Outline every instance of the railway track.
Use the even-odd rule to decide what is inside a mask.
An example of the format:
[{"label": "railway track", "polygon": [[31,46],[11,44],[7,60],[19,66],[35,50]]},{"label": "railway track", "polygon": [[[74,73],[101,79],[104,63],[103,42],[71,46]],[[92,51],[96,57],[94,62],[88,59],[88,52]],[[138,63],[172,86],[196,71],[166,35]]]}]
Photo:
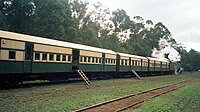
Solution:
[{"label": "railway track", "polygon": [[154,98],[172,91],[176,90],[193,82],[195,81],[193,80],[186,80],[181,82],[169,85],[160,87],[137,93],[138,94],[133,94],[119,98],[115,99],[105,102],[91,106],[87,107],[78,110],[72,111],[75,112],[118,112],[132,108],[132,109],[143,103],[148,100]]}]

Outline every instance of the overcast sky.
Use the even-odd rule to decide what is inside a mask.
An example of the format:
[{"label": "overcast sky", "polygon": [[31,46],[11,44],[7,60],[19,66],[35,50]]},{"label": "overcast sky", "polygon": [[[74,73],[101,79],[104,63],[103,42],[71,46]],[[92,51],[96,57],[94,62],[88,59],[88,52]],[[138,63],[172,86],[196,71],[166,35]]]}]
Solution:
[{"label": "overcast sky", "polygon": [[188,51],[192,48],[198,51],[200,51],[200,0],[87,0],[91,3],[97,2],[98,1],[108,8],[112,11],[118,9],[124,9],[131,18],[135,16],[140,16],[144,18],[146,20],[151,20],[156,24],[157,22],[161,22],[169,29],[172,34],[172,37],[179,43],[183,43],[187,48]]}]

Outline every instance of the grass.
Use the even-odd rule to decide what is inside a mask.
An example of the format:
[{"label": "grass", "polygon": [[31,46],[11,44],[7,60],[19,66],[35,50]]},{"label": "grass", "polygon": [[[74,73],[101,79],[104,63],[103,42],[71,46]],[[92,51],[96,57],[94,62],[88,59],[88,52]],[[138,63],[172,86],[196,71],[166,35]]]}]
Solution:
[{"label": "grass", "polygon": [[129,110],[126,112],[200,112],[200,83],[198,79],[198,82],[194,83],[183,88],[178,91],[172,92],[162,96],[156,98],[145,103],[142,107],[137,110]]},{"label": "grass", "polygon": [[[136,93],[142,91],[149,89],[182,81],[188,79],[194,79],[199,74],[193,75],[186,74],[184,75],[176,75],[162,76],[150,77],[146,77],[141,80],[137,80],[136,78],[112,79],[108,80],[92,80],[93,86],[87,86],[82,82],[68,84],[64,83],[53,85],[47,85],[35,87],[23,88],[4,90],[0,90],[0,111],[12,112],[14,111],[18,112],[25,111],[37,111],[41,112],[52,111],[52,112],[69,111],[98,103],[130,94]],[[197,96],[195,94],[192,98]],[[149,107],[144,107],[145,109]]]}]

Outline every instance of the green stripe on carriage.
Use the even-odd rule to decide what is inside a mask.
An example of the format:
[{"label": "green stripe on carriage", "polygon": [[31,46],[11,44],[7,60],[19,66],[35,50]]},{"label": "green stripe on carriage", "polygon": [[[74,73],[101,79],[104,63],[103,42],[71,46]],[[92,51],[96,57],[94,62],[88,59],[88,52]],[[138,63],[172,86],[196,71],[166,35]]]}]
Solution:
[{"label": "green stripe on carriage", "polygon": [[79,69],[83,71],[84,72],[99,72],[103,71],[103,65],[101,64],[79,64]]},{"label": "green stripe on carriage", "polygon": [[6,73],[23,73],[24,67],[23,69],[24,62],[22,61],[0,61],[0,72],[1,74]]},{"label": "green stripe on carriage", "polygon": [[32,67],[32,71],[36,73],[38,72],[42,73],[46,73],[50,72],[48,73],[55,72],[72,72],[72,67],[71,63],[63,63],[49,62],[33,62]]}]

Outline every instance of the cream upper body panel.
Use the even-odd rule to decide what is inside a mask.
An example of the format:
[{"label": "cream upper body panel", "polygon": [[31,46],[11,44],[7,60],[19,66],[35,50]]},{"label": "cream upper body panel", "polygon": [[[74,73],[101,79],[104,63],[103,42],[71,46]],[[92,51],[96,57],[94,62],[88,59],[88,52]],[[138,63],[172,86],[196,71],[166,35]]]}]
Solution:
[{"label": "cream upper body panel", "polygon": [[6,48],[15,49],[24,50],[25,48],[25,42],[18,41],[5,39],[1,39],[1,48]]},{"label": "cream upper body panel", "polygon": [[116,59],[116,54],[105,54],[105,58],[114,59]]},{"label": "cream upper body panel", "polygon": [[65,48],[54,46],[45,45],[39,44],[35,44],[34,47],[34,51],[47,52],[57,53],[66,54],[72,54],[72,49],[70,48]]},{"label": "cream upper body panel", "polygon": [[81,50],[80,51],[80,56],[84,56],[97,57],[102,57],[102,53],[98,52],[91,51]]},{"label": "cream upper body panel", "polygon": [[104,49],[95,47],[88,46],[86,45],[76,44],[68,42],[67,42],[56,40],[44,38],[33,36],[22,34],[16,33],[5,31],[0,30],[0,38],[15,40],[27,42],[31,42],[35,43],[48,45],[55,46],[70,48],[84,50],[98,52],[112,54],[117,54],[113,51],[108,49]]}]

